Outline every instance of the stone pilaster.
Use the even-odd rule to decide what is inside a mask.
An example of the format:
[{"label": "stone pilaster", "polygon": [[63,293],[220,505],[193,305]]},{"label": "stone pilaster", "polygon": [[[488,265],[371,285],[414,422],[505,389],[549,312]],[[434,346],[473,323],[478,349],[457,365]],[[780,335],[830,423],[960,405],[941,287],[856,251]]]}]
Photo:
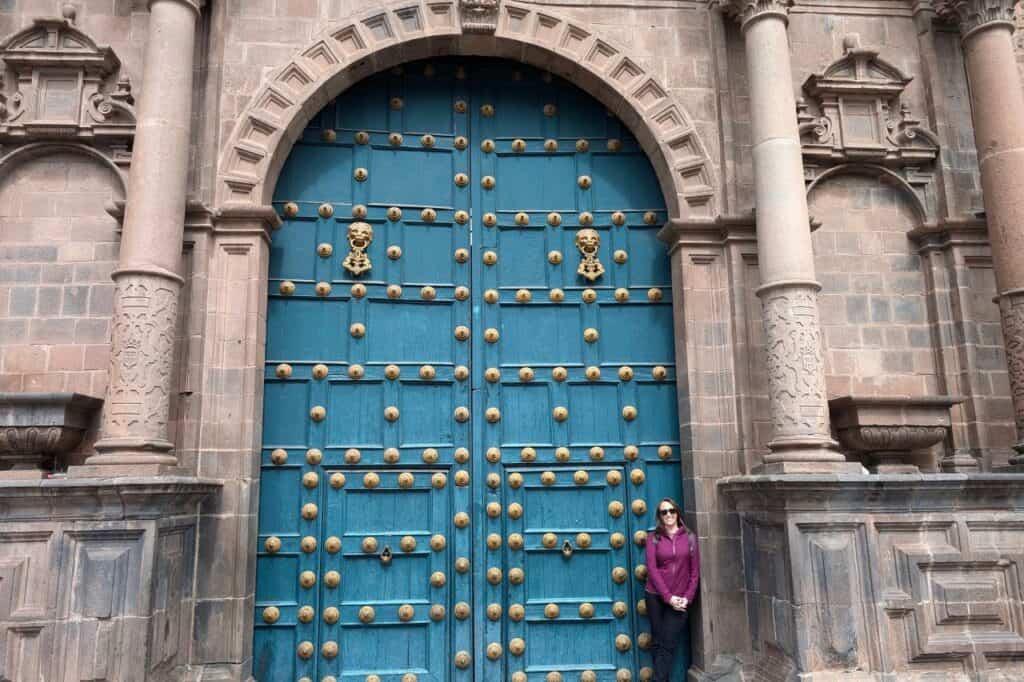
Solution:
[{"label": "stone pilaster", "polygon": [[787,32],[788,12],[793,0],[733,0],[725,5],[725,11],[741,22],[745,44],[750,93],[759,269],[762,283],[758,293],[762,301],[767,342],[769,395],[774,431],[762,469],[773,473],[810,472],[859,469],[856,464],[846,462],[830,435],[817,297],[820,285],[816,282],[810,232]]},{"label": "stone pilaster", "polygon": [[119,266],[113,274],[116,286],[112,331],[110,382],[97,454],[88,459],[85,466],[72,469],[72,475],[155,474],[177,465],[168,433],[178,301],[183,282],[180,271],[186,201],[192,109],[193,61],[197,20],[203,0],[150,0],[149,36],[144,57],[144,91],[140,102]]},{"label": "stone pilaster", "polygon": [[998,292],[1018,438],[1016,464],[1024,466],[1024,229],[1024,129],[1019,124],[1024,115],[1024,90],[1017,67],[1013,43],[1013,0],[934,0],[936,11],[942,17],[959,25],[962,36],[964,55],[971,96],[972,111],[985,208]]}]

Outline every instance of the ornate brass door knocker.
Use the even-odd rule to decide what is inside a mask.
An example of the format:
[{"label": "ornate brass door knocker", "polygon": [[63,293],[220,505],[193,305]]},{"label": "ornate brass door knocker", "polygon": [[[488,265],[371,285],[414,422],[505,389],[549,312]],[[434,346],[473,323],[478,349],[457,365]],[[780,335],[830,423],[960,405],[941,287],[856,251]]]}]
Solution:
[{"label": "ornate brass door knocker", "polygon": [[604,274],[605,270],[597,257],[600,245],[600,234],[594,229],[587,228],[577,231],[575,238],[575,243],[582,257],[577,272],[581,276],[589,281],[593,281],[599,278]]},{"label": "ornate brass door knocker", "polygon": [[384,566],[387,566],[391,564],[393,557],[392,551],[388,545],[385,545],[379,556],[380,563]]},{"label": "ornate brass door knocker", "polygon": [[562,546],[561,552],[564,558],[567,559],[571,558],[574,552],[574,550],[570,542],[567,539]]},{"label": "ornate brass door knocker", "polygon": [[367,223],[361,222],[354,222],[348,226],[347,235],[351,250],[342,263],[343,267],[355,276],[371,270],[372,266],[371,260],[366,252],[373,240],[373,227]]}]

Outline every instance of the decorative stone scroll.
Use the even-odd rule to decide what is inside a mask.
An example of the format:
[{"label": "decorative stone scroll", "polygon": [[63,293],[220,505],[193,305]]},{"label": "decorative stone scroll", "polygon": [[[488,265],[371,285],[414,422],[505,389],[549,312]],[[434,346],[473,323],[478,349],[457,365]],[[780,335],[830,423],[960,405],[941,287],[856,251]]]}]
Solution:
[{"label": "decorative stone scroll", "polygon": [[477,33],[492,34],[496,32],[500,0],[460,0],[460,8],[463,31],[467,33]]},{"label": "decorative stone scroll", "polygon": [[115,162],[127,163],[136,122],[132,85],[126,75],[117,76],[122,64],[110,46],[100,45],[74,26],[75,10],[67,7],[62,18],[38,18],[29,26],[0,43],[0,58],[10,79],[0,76],[0,143],[26,141],[41,138],[85,141],[107,147]]}]

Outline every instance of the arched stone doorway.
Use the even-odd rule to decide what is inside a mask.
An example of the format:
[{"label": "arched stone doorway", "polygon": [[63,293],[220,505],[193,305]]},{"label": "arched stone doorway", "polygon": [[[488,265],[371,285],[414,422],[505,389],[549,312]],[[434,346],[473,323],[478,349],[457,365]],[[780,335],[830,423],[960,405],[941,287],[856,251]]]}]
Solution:
[{"label": "arched stone doorway", "polygon": [[535,679],[622,679],[649,675],[649,629],[643,611],[644,533],[655,523],[652,510],[662,496],[680,497],[680,465],[669,258],[655,234],[668,216],[651,164],[626,126],[590,97],[550,73],[505,61],[436,59],[403,65],[356,85],[313,117],[294,147],[277,183],[274,204],[285,219],[271,246],[254,657],[256,679]]}]

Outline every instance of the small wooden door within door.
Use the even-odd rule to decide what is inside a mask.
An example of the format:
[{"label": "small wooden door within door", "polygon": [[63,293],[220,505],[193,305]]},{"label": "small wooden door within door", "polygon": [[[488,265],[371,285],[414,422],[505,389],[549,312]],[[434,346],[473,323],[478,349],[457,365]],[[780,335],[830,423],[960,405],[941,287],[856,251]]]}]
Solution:
[{"label": "small wooden door within door", "polygon": [[551,75],[504,61],[439,59],[405,66],[359,83],[314,118],[295,147],[278,182],[275,204],[285,221],[272,240],[257,561],[254,669],[256,680],[382,682],[616,680],[649,678],[648,626],[643,616],[644,536],[659,498],[680,494],[678,422],[669,261],[655,234],[667,216],[650,163],[625,127],[587,95]]}]

